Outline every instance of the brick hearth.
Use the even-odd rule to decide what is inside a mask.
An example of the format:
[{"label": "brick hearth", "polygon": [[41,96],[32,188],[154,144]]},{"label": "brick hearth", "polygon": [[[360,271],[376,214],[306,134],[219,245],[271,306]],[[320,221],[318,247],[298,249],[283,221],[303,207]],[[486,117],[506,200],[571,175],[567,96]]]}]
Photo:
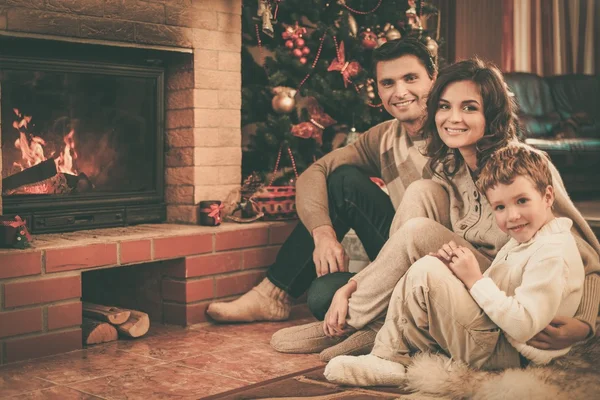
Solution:
[{"label": "brick hearth", "polygon": [[186,326],[206,321],[205,310],[209,302],[215,299],[231,299],[247,291],[264,277],[266,267],[272,263],[281,244],[295,226],[295,222],[259,222],[246,225],[227,223],[217,227],[164,224],[82,231],[70,233],[37,235],[32,250],[0,250],[0,361],[6,363],[74,350],[82,348],[81,323],[82,274],[86,271],[135,265],[159,268],[160,282],[160,312],[164,323]]}]

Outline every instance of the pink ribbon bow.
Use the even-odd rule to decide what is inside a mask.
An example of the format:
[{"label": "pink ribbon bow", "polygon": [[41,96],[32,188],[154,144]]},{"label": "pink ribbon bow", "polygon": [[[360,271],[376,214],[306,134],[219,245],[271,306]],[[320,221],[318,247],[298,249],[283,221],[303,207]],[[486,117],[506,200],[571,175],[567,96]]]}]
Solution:
[{"label": "pink ribbon bow", "polygon": [[224,205],[223,204],[219,205],[215,204],[211,204],[210,206],[210,210],[211,210],[207,216],[211,217],[215,219],[215,225],[217,225],[221,223],[222,219],[221,215],[221,211],[224,207]]},{"label": "pink ribbon bow", "polygon": [[291,131],[294,136],[306,139],[313,138],[320,145],[322,145],[322,136],[324,129],[336,123],[337,121],[323,111],[316,99],[311,97],[308,100],[307,110],[310,117],[309,121],[294,125],[293,126]]},{"label": "pink ribbon bow", "polygon": [[25,235],[28,241],[32,240],[31,236],[27,229],[25,221],[21,219],[22,218],[18,215],[14,217],[14,220],[2,221],[1,222],[2,225],[14,228],[21,228],[21,234]]},{"label": "pink ribbon bow", "polygon": [[337,56],[337,59],[334,59],[328,68],[328,71],[339,71],[342,75],[344,82],[345,87],[352,82],[351,78],[357,75],[361,71],[361,67],[359,63],[355,61],[350,62],[346,62],[345,57],[345,49],[343,40],[340,44],[339,49]]}]

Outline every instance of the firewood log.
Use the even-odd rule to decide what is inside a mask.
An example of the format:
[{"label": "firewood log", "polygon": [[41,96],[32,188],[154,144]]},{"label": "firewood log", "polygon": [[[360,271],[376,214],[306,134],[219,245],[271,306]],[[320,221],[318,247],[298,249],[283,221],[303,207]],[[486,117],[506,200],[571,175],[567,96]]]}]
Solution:
[{"label": "firewood log", "polygon": [[87,345],[102,343],[118,340],[118,333],[115,327],[108,323],[87,318],[83,318],[82,323],[82,333],[83,343]]},{"label": "firewood log", "polygon": [[147,333],[150,325],[148,314],[139,311],[133,310],[127,310],[130,311],[130,316],[128,320],[124,323],[116,326],[116,328],[120,334],[134,338],[142,336]]},{"label": "firewood log", "polygon": [[83,315],[87,317],[96,319],[102,321],[108,322],[114,325],[118,325],[124,323],[129,319],[130,315],[130,311],[113,307],[96,304],[93,303],[83,302]]}]

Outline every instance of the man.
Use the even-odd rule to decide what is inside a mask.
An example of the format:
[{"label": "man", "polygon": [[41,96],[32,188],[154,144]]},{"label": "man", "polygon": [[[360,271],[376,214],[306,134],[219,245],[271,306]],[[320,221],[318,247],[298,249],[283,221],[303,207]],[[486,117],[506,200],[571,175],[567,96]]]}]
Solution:
[{"label": "man", "polygon": [[[418,41],[410,39],[390,42],[373,51],[373,62],[377,70],[379,95],[385,108],[395,119],[380,124],[364,133],[357,142],[328,154],[309,167],[298,179],[296,204],[301,221],[281,248],[275,263],[267,270],[267,278],[248,293],[233,302],[211,304],[206,312],[217,321],[235,321],[284,320],[288,318],[291,307],[291,298],[299,297],[307,290],[316,277],[336,272],[347,272],[347,257],[340,242],[350,228],[355,230],[370,258],[374,259],[388,238],[391,224],[405,188],[414,181],[423,177],[426,160],[419,150],[424,144],[419,135],[427,96],[433,82],[437,69],[426,47]],[[369,179],[372,175],[382,177],[388,187],[390,197]],[[339,287],[347,281],[349,274],[334,274]],[[311,310],[321,318],[327,310],[310,304]],[[323,303],[323,299],[317,299],[314,303]]]},{"label": "man", "polygon": [[[318,319],[323,319],[336,290],[347,282],[351,274],[347,272],[347,258],[340,241],[350,228],[354,229],[371,260],[375,259],[389,235],[395,213],[406,188],[413,182],[431,175],[426,168],[427,160],[421,153],[425,145],[420,133],[425,111],[426,99],[437,73],[437,69],[426,47],[419,40],[404,39],[388,42],[374,51],[372,56],[377,78],[378,92],[386,111],[395,118],[382,123],[365,132],[355,143],[330,153],[309,167],[298,180],[296,204],[301,221],[281,248],[275,263],[267,270],[267,277],[257,286],[237,300],[227,303],[211,303],[206,312],[215,320],[221,322],[278,321],[289,318],[292,298],[300,297],[310,286],[308,301],[309,308]],[[583,333],[582,321],[569,319],[567,323],[534,339],[542,341],[540,345],[561,348],[584,338],[590,330]],[[371,350],[375,332],[366,328],[349,337],[343,346],[326,355],[326,359],[336,355]],[[369,180],[371,176],[382,177],[389,191],[389,197]],[[307,332],[308,337],[314,334],[315,350],[323,345],[321,332]],[[289,349],[278,348],[279,351],[310,352],[310,348],[303,344]],[[575,324],[576,331],[568,330]],[[317,277],[322,277],[311,287]]]}]

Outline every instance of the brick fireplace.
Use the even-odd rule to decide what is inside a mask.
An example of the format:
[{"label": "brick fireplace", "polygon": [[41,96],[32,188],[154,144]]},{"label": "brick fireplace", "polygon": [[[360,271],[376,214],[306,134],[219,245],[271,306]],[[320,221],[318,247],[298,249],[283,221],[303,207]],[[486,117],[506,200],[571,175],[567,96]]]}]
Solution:
[{"label": "brick fireplace", "polygon": [[278,249],[293,227],[293,223],[283,222],[274,223],[262,222],[247,225],[225,224],[217,228],[197,226],[199,200],[222,199],[241,182],[241,139],[240,120],[241,98],[241,0],[0,0],[0,40],[44,41],[52,46],[84,46],[97,56],[111,49],[147,51],[165,60],[164,185],[167,223],[64,233],[35,235],[33,248],[25,250],[0,249],[0,364],[53,354],[81,348],[81,307],[83,274],[109,269],[113,271],[138,268],[144,271],[140,287],[148,287],[153,297],[145,309],[153,318],[153,322],[188,325],[206,321],[204,311],[208,303],[216,298],[231,299],[248,290],[263,278],[266,267],[273,262]]},{"label": "brick fireplace", "polygon": [[54,0],[0,0],[0,35],[13,38],[35,39],[84,44],[91,46],[130,48],[162,52],[167,56],[165,84],[166,96],[165,125],[165,198],[167,205],[167,221],[193,223],[197,222],[197,203],[204,199],[222,198],[241,181],[241,143],[240,120],[241,96],[241,0]]}]

